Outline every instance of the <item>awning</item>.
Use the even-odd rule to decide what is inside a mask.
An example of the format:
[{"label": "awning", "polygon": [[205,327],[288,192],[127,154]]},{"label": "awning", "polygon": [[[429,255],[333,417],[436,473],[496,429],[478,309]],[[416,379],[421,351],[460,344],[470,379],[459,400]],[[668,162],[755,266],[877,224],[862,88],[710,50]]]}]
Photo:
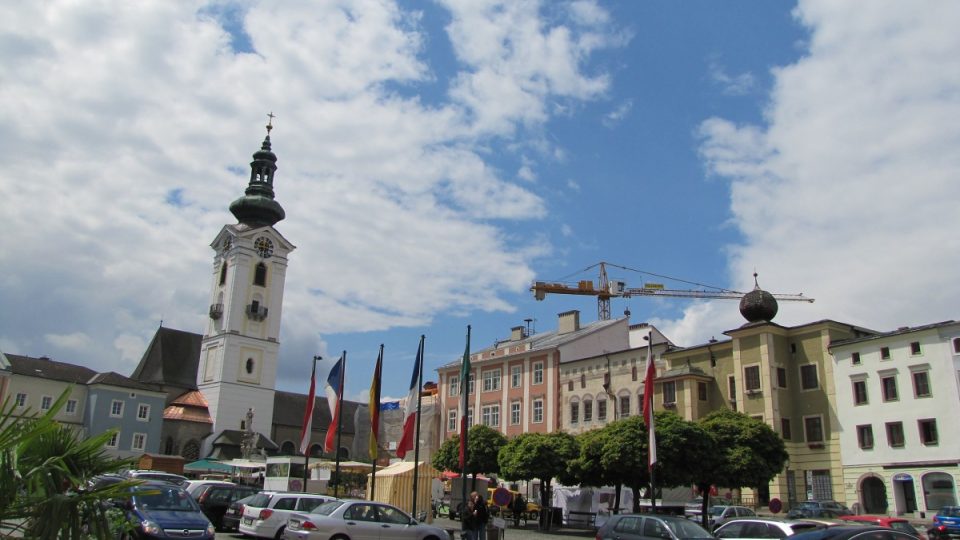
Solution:
[{"label": "awning", "polygon": [[232,459],[232,460],[221,462],[228,466],[237,468],[246,469],[266,469],[266,463],[262,461],[258,461],[243,459]]},{"label": "awning", "polygon": [[[341,470],[365,472],[372,470],[373,464],[354,461],[341,461],[339,465]],[[334,470],[336,467],[336,461],[323,461],[311,462],[308,468],[313,469],[317,468]]]},{"label": "awning", "polygon": [[217,472],[228,473],[232,472],[232,466],[225,463],[207,458],[184,465],[184,470],[190,472]]}]

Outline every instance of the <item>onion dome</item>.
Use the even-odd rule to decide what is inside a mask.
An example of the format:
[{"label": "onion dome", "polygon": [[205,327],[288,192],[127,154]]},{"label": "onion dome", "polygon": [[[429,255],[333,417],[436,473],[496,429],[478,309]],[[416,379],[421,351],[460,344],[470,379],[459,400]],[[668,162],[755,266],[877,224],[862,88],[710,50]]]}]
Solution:
[{"label": "onion dome", "polygon": [[742,315],[749,323],[768,322],[774,318],[778,311],[778,303],[772,294],[760,288],[757,281],[757,273],[754,273],[755,283],[755,288],[743,296],[740,302],[739,309]]},{"label": "onion dome", "polygon": [[231,203],[229,208],[240,223],[248,225],[252,227],[271,226],[284,219],[285,213],[282,207],[274,198],[273,183],[277,158],[271,149],[270,132],[272,128],[272,112],[267,127],[267,133],[260,150],[254,153],[251,164],[251,174],[249,183],[244,195]]}]

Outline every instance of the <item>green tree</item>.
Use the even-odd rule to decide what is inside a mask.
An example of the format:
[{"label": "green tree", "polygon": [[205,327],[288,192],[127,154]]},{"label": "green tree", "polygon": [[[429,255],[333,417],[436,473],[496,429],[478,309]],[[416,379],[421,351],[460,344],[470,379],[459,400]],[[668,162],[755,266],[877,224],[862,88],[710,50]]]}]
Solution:
[{"label": "green tree", "polygon": [[[540,502],[544,507],[549,506],[550,496],[550,484],[554,477],[566,478],[570,462],[577,458],[579,451],[577,440],[572,435],[562,432],[554,432],[549,434],[531,433],[524,433],[508,441],[499,453],[500,472],[503,477],[513,480],[539,480]],[[540,513],[540,528],[546,529],[550,516],[545,511]]]},{"label": "green tree", "polygon": [[[500,449],[507,443],[506,437],[498,431],[484,425],[475,425],[469,428],[467,443],[467,458],[466,473],[472,477],[472,490],[476,490],[476,478],[478,474],[496,474],[500,472],[498,457]],[[460,473],[459,456],[459,433],[443,442],[431,461],[435,469]]]},{"label": "green tree", "polygon": [[27,413],[19,416],[14,415],[14,406],[8,400],[0,410],[0,521],[17,529],[24,537],[42,539],[78,539],[90,537],[107,538],[114,534],[108,505],[104,504],[107,499],[124,496],[128,482],[97,489],[89,489],[89,481],[98,474],[117,471],[130,465],[128,461],[115,459],[105,454],[104,447],[112,432],[85,439],[77,432],[56,422],[53,418],[66,402],[71,390],[67,389],[44,415]]},{"label": "green tree", "polygon": [[732,410],[725,409],[710,413],[700,421],[701,426],[712,437],[719,460],[718,465],[709,469],[704,468],[699,471],[699,477],[696,484],[704,496],[703,515],[705,521],[710,485],[716,485],[734,488],[748,487],[760,489],[768,485],[773,478],[782,472],[789,457],[782,438],[768,425],[762,421]]}]

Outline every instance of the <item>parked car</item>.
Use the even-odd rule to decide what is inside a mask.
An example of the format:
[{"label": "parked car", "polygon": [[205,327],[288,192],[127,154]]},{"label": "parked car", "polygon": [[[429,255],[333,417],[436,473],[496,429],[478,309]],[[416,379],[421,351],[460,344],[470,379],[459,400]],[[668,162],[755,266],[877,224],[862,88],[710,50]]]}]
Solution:
[{"label": "parked car", "polygon": [[195,497],[201,509],[218,531],[223,528],[223,518],[228,508],[233,501],[241,499],[259,492],[258,488],[251,486],[228,484],[207,484],[196,491]]},{"label": "parked car", "polygon": [[846,522],[870,524],[888,528],[911,534],[922,540],[926,540],[926,536],[915,528],[907,519],[895,517],[871,515],[848,515],[838,518]]},{"label": "parked car", "polygon": [[186,477],[176,474],[162,471],[148,470],[128,470],[123,473],[125,477],[146,480],[154,480],[166,482],[178,486],[182,486],[189,481]]},{"label": "parked car", "polygon": [[806,501],[798,503],[788,512],[787,517],[794,519],[809,517],[836,518],[846,515],[853,515],[852,511],[844,505],[835,501],[826,500],[820,501]]},{"label": "parked car", "polygon": [[445,530],[431,525],[420,523],[398,508],[388,504],[363,500],[334,500],[323,504],[309,513],[294,513],[289,519],[283,538],[287,540],[325,540],[332,538],[351,540],[365,540],[373,538],[379,538],[395,540],[447,540],[449,536]]},{"label": "parked car", "polygon": [[881,527],[858,525],[853,525],[849,526],[843,526],[831,527],[805,532],[799,533],[791,537],[790,540],[916,540],[916,537],[903,532]]},{"label": "parked car", "polygon": [[674,540],[697,539],[710,539],[714,538],[710,533],[692,520],[679,516],[655,514],[621,514],[612,516],[598,529],[595,540]]},{"label": "parked car", "polygon": [[306,493],[268,491],[259,493],[245,504],[241,520],[238,529],[243,535],[264,538],[281,538],[289,517],[295,512],[308,513],[321,504],[334,499],[332,497]]},{"label": "parked car", "polygon": [[931,539],[942,538],[947,538],[951,536],[960,536],[960,506],[942,506],[934,516],[932,526],[928,531],[928,533]]},{"label": "parked car", "polygon": [[238,530],[245,505],[257,495],[253,494],[235,501],[231,502],[224,514],[221,527],[226,531],[233,531]]},{"label": "parked car", "polygon": [[222,480],[188,480],[182,487],[196,499],[198,496],[197,491],[201,489],[205,486],[214,485],[234,485],[233,482]]},{"label": "parked car", "polygon": [[130,488],[131,495],[129,499],[118,501],[118,506],[124,509],[127,519],[137,524],[133,534],[137,539],[170,538],[165,531],[176,530],[179,537],[201,540],[212,540],[216,537],[214,527],[201,510],[194,499],[180,487],[163,481],[147,480]]},{"label": "parked car", "polygon": [[714,535],[718,538],[728,538],[760,540],[783,538],[802,532],[824,528],[823,524],[800,520],[786,520],[774,518],[757,518],[737,518],[729,520],[717,527],[714,531]]},{"label": "parked car", "polygon": [[752,509],[747,507],[732,505],[728,506],[720,505],[713,505],[708,510],[708,526],[712,530],[728,520],[741,517],[755,517],[757,513]]}]

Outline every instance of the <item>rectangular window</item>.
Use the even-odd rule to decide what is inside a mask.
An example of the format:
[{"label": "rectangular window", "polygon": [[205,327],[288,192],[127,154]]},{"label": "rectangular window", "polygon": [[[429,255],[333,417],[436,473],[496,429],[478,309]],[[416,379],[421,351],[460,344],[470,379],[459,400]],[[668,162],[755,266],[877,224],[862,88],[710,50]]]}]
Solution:
[{"label": "rectangular window", "polygon": [[759,366],[749,366],[744,368],[744,388],[747,393],[758,392],[761,390],[760,374],[760,370]]},{"label": "rectangular window", "polygon": [[704,382],[697,382],[698,396],[698,401],[707,401],[708,399],[707,388],[707,384]]},{"label": "rectangular window", "polygon": [[792,438],[790,418],[781,418],[781,435],[784,440],[789,440]]},{"label": "rectangular window", "polygon": [[457,430],[457,409],[452,409],[448,410],[447,431],[452,433]]},{"label": "rectangular window", "polygon": [[486,405],[481,408],[481,412],[482,424],[489,427],[498,428],[500,424],[500,420],[499,416],[500,408],[499,403],[494,405]]},{"label": "rectangular window", "polygon": [[806,443],[818,443],[823,442],[824,436],[822,426],[822,418],[819,416],[810,416],[804,418],[804,424]]},{"label": "rectangular window", "polygon": [[473,407],[469,407],[468,409],[468,413],[467,424],[468,428],[473,426],[474,424],[474,412]]},{"label": "rectangular window", "polygon": [[137,419],[140,421],[148,421],[150,414],[150,405],[146,404],[138,404]]},{"label": "rectangular window", "polygon": [[77,411],[77,407],[78,403],[76,399],[69,399],[66,404],[65,409],[65,413],[68,415],[75,415]]},{"label": "rectangular window", "polygon": [[543,372],[544,366],[542,362],[537,362],[533,364],[533,380],[532,384],[543,384]]},{"label": "rectangular window", "polygon": [[896,448],[903,447],[904,445],[904,435],[902,422],[890,422],[886,424],[886,428],[887,438],[889,446]]},{"label": "rectangular window", "polygon": [[575,424],[579,423],[579,402],[570,402],[570,420],[571,424]]},{"label": "rectangular window", "polygon": [[960,337],[956,338],[955,337],[952,341],[953,345],[953,350],[954,354],[960,354]]},{"label": "rectangular window", "polygon": [[145,433],[134,433],[132,441],[131,449],[135,451],[142,451],[145,449],[146,435]]},{"label": "rectangular window", "polygon": [[729,401],[733,410],[736,411],[737,409],[737,400],[736,385],[736,381],[735,377],[731,375],[732,376],[728,376],[728,383]]},{"label": "rectangular window", "polygon": [[676,403],[676,383],[673,381],[669,381],[662,383],[663,401],[665,405],[670,404]]},{"label": "rectangular window", "polygon": [[470,394],[474,394],[475,390],[475,376],[472,372],[469,376],[468,381],[468,393]]},{"label": "rectangular window", "polygon": [[522,384],[522,366],[511,366],[511,387],[516,388],[520,387]]},{"label": "rectangular window", "polygon": [[592,421],[593,411],[593,402],[588,400],[583,403],[583,419],[584,423]]},{"label": "rectangular window", "polygon": [[113,400],[111,404],[110,417],[122,417],[123,413],[123,408],[124,402],[119,400]]},{"label": "rectangular window", "polygon": [[42,396],[41,401],[41,410],[43,411],[47,411],[51,408],[52,404],[52,396]]},{"label": "rectangular window", "polygon": [[632,381],[637,381],[638,379],[637,367],[633,365],[632,369],[631,374]]},{"label": "rectangular window", "polygon": [[574,388],[573,387],[573,380],[569,380],[571,381],[568,381],[568,391],[572,392]]},{"label": "rectangular window", "polygon": [[493,370],[488,370],[483,372],[483,390],[484,392],[500,390],[501,378],[501,369],[495,369]]},{"label": "rectangular window", "polygon": [[25,407],[27,403],[27,394],[23,393],[17,393],[15,399],[16,407],[21,408]]},{"label": "rectangular window", "polygon": [[801,390],[811,390],[819,388],[817,368],[816,364],[808,364],[800,366],[801,386]]},{"label": "rectangular window", "polygon": [[605,399],[597,400],[597,421],[606,421],[607,417],[607,403]]},{"label": "rectangular window", "polygon": [[787,370],[781,366],[776,369],[777,379],[777,384],[778,388],[784,388],[784,389],[788,387],[787,382]]},{"label": "rectangular window", "polygon": [[581,388],[585,388],[586,384],[585,383],[585,374],[581,374],[580,383]]},{"label": "rectangular window", "polygon": [[890,351],[889,347],[881,347],[880,350],[880,355],[882,360],[890,359]]},{"label": "rectangular window", "polygon": [[619,396],[619,414],[620,418],[625,418],[630,416],[630,402],[631,400],[629,395]]},{"label": "rectangular window", "polygon": [[918,398],[922,398],[931,397],[931,395],[928,372],[924,371],[917,371],[912,374],[915,397]]},{"label": "rectangular window", "polygon": [[911,350],[911,355],[918,355],[922,354],[920,342],[911,342],[910,346]]},{"label": "rectangular window", "polygon": [[521,404],[518,400],[511,403],[510,421],[511,425],[519,425],[521,421]]},{"label": "rectangular window", "polygon": [[882,395],[885,402],[894,401],[898,400],[898,394],[896,380],[896,375],[889,375],[881,378]]},{"label": "rectangular window", "polygon": [[853,382],[853,400],[855,405],[864,405],[868,403],[867,386],[865,380],[857,380]]},{"label": "rectangular window", "polygon": [[938,434],[937,430],[936,419],[920,419],[918,423],[920,438],[922,444],[927,446],[938,445]]},{"label": "rectangular window", "polygon": [[532,414],[532,423],[543,423],[544,407],[543,409],[544,403],[542,399],[537,399],[533,401]]},{"label": "rectangular window", "polygon": [[860,352],[853,352],[851,355],[851,362],[853,365],[857,365],[861,364]]},{"label": "rectangular window", "polygon": [[449,388],[448,395],[452,397],[460,395],[460,389],[459,380],[460,380],[458,376],[451,376],[449,379]]},{"label": "rectangular window", "polygon": [[114,432],[106,443],[105,446],[109,448],[117,448],[119,439],[119,432]]},{"label": "rectangular window", "polygon": [[874,443],[872,425],[866,424],[868,425],[858,425],[857,430],[858,444],[861,449],[873,449]]}]

